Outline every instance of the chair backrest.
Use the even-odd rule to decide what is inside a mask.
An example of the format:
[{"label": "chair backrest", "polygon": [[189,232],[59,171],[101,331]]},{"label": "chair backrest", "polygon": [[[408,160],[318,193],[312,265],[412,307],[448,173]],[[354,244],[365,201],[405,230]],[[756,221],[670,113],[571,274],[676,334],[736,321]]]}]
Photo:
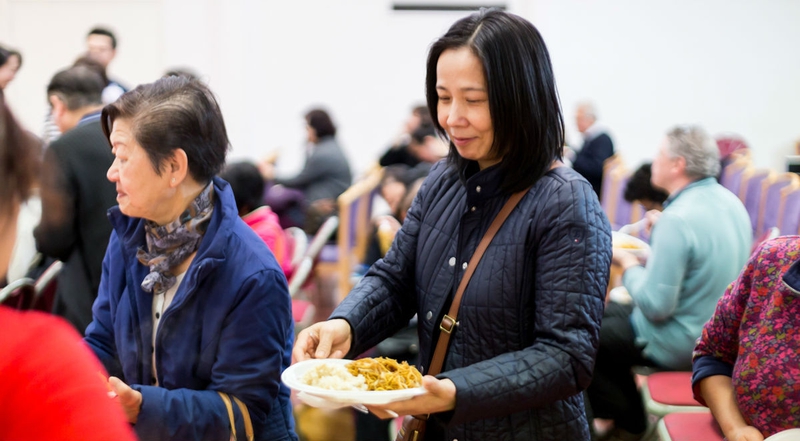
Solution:
[{"label": "chair backrest", "polygon": [[352,287],[350,280],[350,274],[354,266],[364,260],[371,230],[370,224],[372,201],[377,191],[383,175],[383,168],[376,167],[369,171],[366,176],[354,184],[337,199],[339,207],[339,220],[337,240],[337,262],[338,286],[340,298],[344,298],[349,292]]},{"label": "chair backrest", "polygon": [[766,169],[758,169],[750,168],[746,169],[742,177],[742,183],[739,196],[743,203],[750,217],[752,229],[755,237],[757,236],[756,232],[758,224],[759,211],[761,207],[761,201],[767,188],[769,183],[774,181],[776,175],[773,171]]},{"label": "chair backrest", "polygon": [[612,182],[612,173],[620,167],[624,167],[624,163],[621,155],[617,153],[606,159],[603,164],[603,174],[600,199],[601,203],[601,206],[607,214],[611,212],[609,206],[614,200],[614,186]]},{"label": "chair backrest", "polygon": [[30,309],[34,299],[35,293],[35,280],[28,278],[21,278],[10,283],[0,290],[0,304],[14,309],[23,310]]},{"label": "chair backrest", "polygon": [[35,294],[31,308],[38,311],[52,312],[57,286],[57,277],[63,266],[62,261],[54,261],[39,277],[35,283]]},{"label": "chair backrest", "polygon": [[331,216],[322,224],[309,243],[304,257],[309,257],[313,260],[315,260],[324,246],[331,238],[336,231],[339,225],[339,216]]},{"label": "chair backrest", "polygon": [[[629,222],[629,219],[618,219],[618,210],[621,204],[630,204],[622,198],[625,190],[625,185],[630,177],[630,173],[625,166],[618,166],[609,172],[608,177],[604,184],[603,191],[606,195],[601,204],[608,218],[611,225],[614,230]],[[624,208],[622,214],[626,215]],[[627,212],[628,217],[631,212]]]},{"label": "chair backrest", "polygon": [[769,183],[764,190],[759,210],[759,216],[756,229],[756,236],[762,235],[767,229],[778,226],[778,219],[781,197],[781,191],[789,185],[800,187],[800,178],[797,174],[787,172],[778,174],[773,182]]},{"label": "chair backrest", "polygon": [[307,251],[309,242],[308,237],[302,229],[298,227],[289,227],[285,229],[286,236],[291,237],[292,243],[292,253],[291,266],[293,273],[301,263]]},{"label": "chair backrest", "polygon": [[310,257],[307,256],[302,259],[300,264],[295,268],[288,283],[289,293],[293,299],[307,280],[315,261]]},{"label": "chair backrest", "polygon": [[795,235],[800,233],[800,186],[791,184],[781,189],[781,201],[779,206],[778,223],[777,227],[783,235]]},{"label": "chair backrest", "polygon": [[740,195],[741,184],[743,175],[748,168],[753,166],[752,165],[749,155],[740,155],[732,162],[725,167],[721,176],[720,184],[738,196]]}]

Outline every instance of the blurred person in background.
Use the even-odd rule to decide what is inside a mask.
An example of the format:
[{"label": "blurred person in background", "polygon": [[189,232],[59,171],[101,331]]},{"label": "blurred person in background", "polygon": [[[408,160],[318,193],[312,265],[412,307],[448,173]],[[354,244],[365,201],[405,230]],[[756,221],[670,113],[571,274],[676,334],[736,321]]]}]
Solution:
[{"label": "blurred person in background", "polygon": [[716,178],[720,166],[718,149],[713,139],[699,126],[678,126],[669,130],[661,142],[651,167],[651,184],[669,193],[660,216],[653,227],[650,241],[651,251],[644,266],[634,253],[621,248],[613,248],[613,263],[622,271],[622,283],[632,298],[632,304],[610,302],[606,307],[600,332],[600,347],[591,385],[587,391],[594,414],[597,418],[613,420],[615,425],[610,435],[625,440],[639,440],[647,433],[647,421],[644,405],[631,370],[633,366],[654,366],[667,370],[690,370],[693,349],[705,323],[712,315],[718,300],[730,282],[736,278],[749,256],[752,239],[750,218],[742,202],[732,193],[717,183]]},{"label": "blurred person in background", "polygon": [[379,159],[379,165],[384,167],[399,164],[403,164],[412,167],[418,164],[421,160],[409,150],[409,145],[412,141],[412,134],[418,129],[422,127],[428,127],[433,128],[433,124],[429,111],[425,105],[419,105],[412,108],[412,112],[405,122],[401,131],[392,144]]},{"label": "blurred person in background", "polygon": [[[287,178],[275,177],[273,163],[267,162],[261,163],[261,171],[264,178],[273,184],[302,191],[306,203],[303,225],[308,234],[314,235],[326,219],[337,212],[336,199],[352,184],[352,175],[349,163],[335,136],[337,129],[328,113],[322,109],[311,109],[305,116],[307,135],[307,157],[303,168],[296,176]],[[266,204],[272,206],[269,202],[273,188],[269,188],[267,195]]]},{"label": "blurred person in background", "polygon": [[22,64],[22,55],[17,51],[0,46],[0,98],[2,98],[4,90],[15,77]]},{"label": "blurred person in background", "polygon": [[614,148],[612,140],[603,126],[597,120],[597,113],[593,104],[588,102],[578,104],[575,116],[576,125],[583,138],[583,144],[571,160],[573,169],[582,175],[589,181],[598,197],[600,198],[603,175],[603,162],[614,154]]},{"label": "blurred person in background", "polygon": [[[88,56],[99,62],[106,71],[115,57],[117,52],[117,38],[111,30],[103,27],[94,27],[87,35],[86,43]],[[102,98],[103,104],[108,104],[113,102],[128,90],[122,84],[106,77],[105,82],[105,86],[102,93]]]},{"label": "blurred person in background", "polygon": [[[280,373],[289,365],[293,332],[291,304],[284,273],[263,241],[242,221],[230,186],[216,176],[224,164],[229,145],[225,124],[215,96],[203,82],[173,75],[138,87],[104,108],[100,123],[115,158],[107,176],[116,187],[117,206],[108,212],[113,229],[104,261],[100,289],[85,340],[113,376],[109,382],[140,439],[221,440],[246,438],[245,422],[251,420],[256,441],[297,441],[288,390],[280,381]],[[228,408],[225,399],[243,403]]]},{"label": "blurred person in background", "polygon": [[[70,325],[59,318],[36,312],[19,312],[0,305],[0,321],[4,329],[0,334],[0,398],[0,439],[9,440],[35,439],[105,441],[110,440],[131,441],[135,438],[119,405],[110,398],[103,380],[103,368]],[[4,277],[14,243],[20,201],[26,200],[35,181],[38,164],[39,142],[19,126],[1,98],[0,101],[0,278]]]},{"label": "blurred person in background", "polygon": [[292,242],[281,226],[277,215],[267,206],[263,204],[264,181],[257,166],[249,160],[228,164],[218,176],[229,183],[235,199],[239,215],[264,241],[272,252],[288,279],[291,274]]},{"label": "blurred person in background", "polygon": [[657,220],[663,209],[663,204],[669,195],[662,189],[654,187],[651,182],[651,163],[648,162],[641,165],[631,176],[626,185],[623,195],[624,200],[631,204],[638,203],[645,211],[645,216],[640,220],[631,224],[625,225],[619,229],[619,232],[632,235],[637,235],[649,238],[650,231],[653,225]]},{"label": "blurred person in background", "polygon": [[104,83],[100,74],[92,68],[78,65],[58,72],[49,83],[47,93],[54,120],[64,135],[52,142],[45,152],[40,182],[42,210],[41,221],[34,231],[37,249],[44,255],[65,262],[59,276],[53,312],[67,319],[80,333],[84,332],[92,317],[91,309],[100,284],[102,262],[111,229],[106,211],[116,204],[114,185],[108,182],[105,175],[114,160],[100,125],[101,97]]}]

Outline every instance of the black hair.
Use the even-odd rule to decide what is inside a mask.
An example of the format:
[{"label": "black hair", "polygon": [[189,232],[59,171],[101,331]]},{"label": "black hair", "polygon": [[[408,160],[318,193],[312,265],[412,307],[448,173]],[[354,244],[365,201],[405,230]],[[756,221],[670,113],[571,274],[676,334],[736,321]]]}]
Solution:
[{"label": "black hair", "polygon": [[647,162],[642,164],[631,176],[626,185],[623,196],[626,201],[630,203],[637,201],[652,201],[662,205],[669,195],[665,192],[652,186],[651,181],[651,163]]},{"label": "black hair", "polygon": [[426,137],[431,136],[436,136],[436,130],[432,124],[425,125],[421,125],[415,130],[411,134],[411,139],[418,144],[423,144]]},{"label": "black hair", "polygon": [[431,115],[430,111],[426,105],[419,105],[412,108],[412,113],[416,114],[420,119],[420,126],[427,125],[432,125]]},{"label": "black hair", "polygon": [[317,138],[320,139],[327,137],[335,136],[336,132],[336,128],[327,112],[321,109],[313,109],[306,114],[305,117],[307,124],[315,130]]},{"label": "black hair", "polygon": [[132,133],[136,141],[146,152],[157,174],[161,175],[162,164],[177,149],[182,149],[187,153],[189,174],[200,183],[207,183],[213,176],[217,175],[224,164],[229,142],[225,125],[217,100],[207,86],[200,81],[182,77],[172,76],[147,84],[141,85],[123,95],[115,102],[106,106],[102,111],[101,124],[104,132],[109,141],[114,122],[117,118],[130,120]]},{"label": "black hair", "polygon": [[[507,192],[519,191],[532,185],[548,171],[554,161],[561,158],[564,141],[564,123],[549,55],[542,37],[533,25],[521,17],[492,8],[483,8],[477,12],[456,22],[446,33],[431,46],[427,63],[426,98],[434,125],[441,135],[448,136],[438,121],[437,64],[443,51],[468,47],[481,62],[486,81],[490,112],[494,132],[493,155],[503,158],[499,165],[503,177],[502,188]],[[451,141],[448,161],[462,171],[470,162],[461,157]]]},{"label": "black hair", "polygon": [[39,140],[21,127],[11,113],[4,100],[0,97],[0,213],[10,213],[15,204],[26,200],[35,182],[39,165],[39,156],[41,145]]},{"label": "black hair", "polygon": [[243,161],[234,163],[228,165],[220,172],[219,177],[225,180],[230,184],[236,203],[240,215],[246,214],[263,205],[264,181],[256,165],[251,162]]},{"label": "black hair", "polygon": [[0,46],[0,66],[4,65],[10,57],[15,56],[19,59],[19,67],[23,66],[22,65],[23,59],[21,53],[15,50],[7,48]]},{"label": "black hair", "polygon": [[105,85],[109,85],[109,81],[106,72],[106,68],[100,63],[94,59],[87,55],[83,55],[74,61],[73,66],[84,66],[89,68],[93,70],[98,73],[101,77]]},{"label": "black hair", "polygon": [[102,91],[106,85],[101,75],[94,69],[84,65],[78,65],[66,69],[59,72],[54,75],[47,87],[47,96],[56,95],[63,101],[69,110],[75,110],[89,106],[102,104]]},{"label": "black hair", "polygon": [[87,38],[91,35],[100,35],[109,37],[111,39],[111,43],[112,49],[116,49],[117,45],[117,40],[113,32],[106,28],[100,27],[95,27],[87,33]]}]

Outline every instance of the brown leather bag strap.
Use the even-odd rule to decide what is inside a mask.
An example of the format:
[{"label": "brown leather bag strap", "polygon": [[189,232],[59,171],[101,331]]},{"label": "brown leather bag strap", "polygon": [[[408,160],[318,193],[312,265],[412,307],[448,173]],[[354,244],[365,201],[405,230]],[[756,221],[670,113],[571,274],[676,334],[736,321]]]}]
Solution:
[{"label": "brown leather bag strap", "polygon": [[434,351],[431,364],[426,374],[435,375],[441,372],[451,334],[457,325],[457,313],[465,290],[475,270],[485,251],[504,222],[529,189],[512,194],[495,218],[484,235],[470,260],[454,297],[448,313],[442,319],[440,326],[441,331]]}]

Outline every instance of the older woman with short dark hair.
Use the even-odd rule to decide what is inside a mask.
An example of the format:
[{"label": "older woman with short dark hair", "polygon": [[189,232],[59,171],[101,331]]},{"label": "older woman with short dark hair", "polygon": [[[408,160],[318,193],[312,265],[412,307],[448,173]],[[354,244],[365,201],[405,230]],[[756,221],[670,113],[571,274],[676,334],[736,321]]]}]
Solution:
[{"label": "older woman with short dark hair", "polygon": [[215,177],[223,165],[229,144],[223,119],[214,95],[201,82],[182,77],[168,77],[135,89],[104,108],[101,123],[116,158],[107,175],[116,185],[118,205],[108,215],[114,228],[104,262],[100,291],[93,308],[93,318],[85,339],[113,376],[108,380],[141,439],[216,440],[246,438],[245,422],[251,419],[256,440],[295,440],[288,390],[280,384],[280,372],[288,366],[293,334],[290,300],[284,274],[265,244],[240,218],[229,184]]}]

